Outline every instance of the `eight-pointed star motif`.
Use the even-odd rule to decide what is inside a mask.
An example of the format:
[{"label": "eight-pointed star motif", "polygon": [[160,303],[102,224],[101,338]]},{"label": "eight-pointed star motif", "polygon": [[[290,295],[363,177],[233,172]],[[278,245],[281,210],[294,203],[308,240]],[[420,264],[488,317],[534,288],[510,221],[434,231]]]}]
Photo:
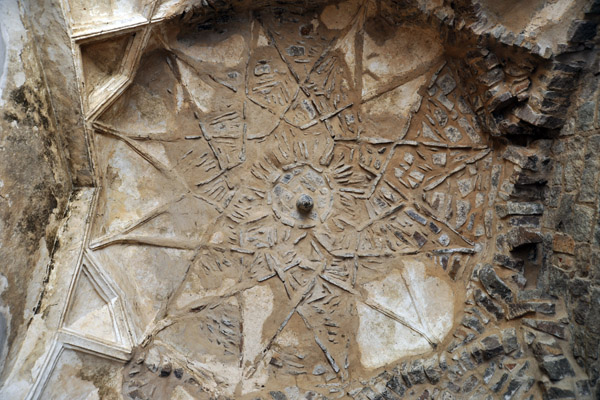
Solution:
[{"label": "eight-pointed star motif", "polygon": [[[475,176],[473,165],[489,170],[490,150],[481,142],[469,113],[454,92],[457,80],[447,66],[436,90],[428,90],[426,107],[421,107],[422,95],[415,92],[442,68],[423,72],[426,79],[380,84],[355,79],[359,67],[347,57],[363,17],[360,9],[351,27],[336,33],[306,17],[271,15],[249,28],[229,29],[223,37],[167,36],[157,41],[163,47],[149,51],[130,90],[95,124],[104,186],[90,248],[101,249],[121,242],[193,250],[193,261],[182,283],[167,305],[165,319],[156,323],[156,342],[193,363],[199,374],[205,374],[233,389],[242,380],[249,390],[267,376],[269,368],[284,368],[291,377],[325,368],[345,382],[352,371],[374,367],[435,347],[452,326],[452,304],[422,302],[425,295],[451,299],[448,283],[426,277],[424,265],[414,260],[417,254],[473,253],[471,237],[481,214],[480,192],[488,185],[483,174]],[[389,113],[385,106],[404,102],[407,113],[395,127],[377,123]],[[297,208],[300,197],[310,195],[315,205],[307,212]],[[455,199],[444,193],[455,187],[462,197]],[[360,361],[350,348],[362,344]],[[148,103],[161,110],[160,114],[147,113]],[[366,354],[366,347],[389,355]],[[360,88],[368,83],[368,99]],[[300,36],[282,35],[283,28]],[[366,40],[363,53],[370,52]]]}]

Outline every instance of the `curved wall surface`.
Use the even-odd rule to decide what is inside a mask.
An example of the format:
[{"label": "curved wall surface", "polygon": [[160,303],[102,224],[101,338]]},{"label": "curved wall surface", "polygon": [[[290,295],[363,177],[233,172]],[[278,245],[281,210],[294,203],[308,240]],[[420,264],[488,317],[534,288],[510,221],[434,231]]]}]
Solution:
[{"label": "curved wall surface", "polygon": [[0,163],[0,201],[5,201],[2,250],[11,261],[0,269],[0,356],[4,363],[0,399],[312,399],[316,398],[523,399],[591,399],[599,393],[598,253],[600,244],[596,34],[598,5],[583,1],[530,2],[448,1],[155,1],[49,0],[45,2],[6,2],[1,13],[15,18],[9,30],[3,21],[5,87],[2,91],[5,162]]}]

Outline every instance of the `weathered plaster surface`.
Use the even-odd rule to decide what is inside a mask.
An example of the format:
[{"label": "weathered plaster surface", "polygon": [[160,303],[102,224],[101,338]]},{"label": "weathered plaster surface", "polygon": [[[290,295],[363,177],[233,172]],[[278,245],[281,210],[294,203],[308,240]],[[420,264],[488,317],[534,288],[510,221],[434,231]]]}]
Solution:
[{"label": "weathered plaster surface", "polygon": [[[62,218],[71,189],[71,182],[66,162],[63,157],[43,69],[39,62],[37,47],[31,31],[27,29],[27,20],[22,18],[18,1],[4,1],[0,4],[2,40],[2,74],[0,80],[0,103],[1,107],[0,128],[0,256],[2,260],[1,277],[2,284],[0,336],[0,366],[5,365],[4,371],[9,371],[13,364],[15,351],[20,347],[28,322],[38,310],[38,303],[43,293],[57,230]],[[7,342],[11,350],[6,361]]]},{"label": "weathered plaster surface", "polygon": [[84,118],[81,104],[80,85],[75,69],[74,49],[71,41],[69,25],[65,20],[60,0],[43,0],[39,1],[22,1],[21,6],[27,18],[29,33],[36,45],[38,57],[43,67],[46,84],[50,89],[50,100],[55,116],[57,135],[56,140],[61,143],[65,158],[68,165],[74,186],[91,186],[93,182],[90,157],[84,124]]},{"label": "weathered plaster surface", "polygon": [[[26,15],[1,32],[5,49],[2,97],[8,162],[0,164],[0,194],[10,210],[3,214],[2,249],[17,257],[0,275],[0,342],[6,330],[10,345],[0,398],[162,399],[255,398],[421,398],[591,398],[598,388],[597,347],[599,330],[596,316],[597,188],[596,91],[582,87],[575,115],[570,107],[581,71],[592,79],[597,7],[582,1],[491,2],[487,1],[420,1],[264,2],[48,0],[3,4],[6,15]],[[76,186],[66,216],[61,218],[72,183]]]}]

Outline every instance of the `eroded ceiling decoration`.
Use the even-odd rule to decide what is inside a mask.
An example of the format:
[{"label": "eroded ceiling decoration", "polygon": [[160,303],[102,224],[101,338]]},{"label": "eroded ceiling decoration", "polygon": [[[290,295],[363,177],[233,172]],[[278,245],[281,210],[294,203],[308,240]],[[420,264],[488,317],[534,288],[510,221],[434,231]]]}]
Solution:
[{"label": "eroded ceiling decoration", "polygon": [[99,37],[86,22],[73,29],[82,42],[78,58],[97,187],[83,251],[62,320],[61,339],[68,347],[58,345],[33,393],[38,396],[60,384],[60,371],[72,364],[75,350],[103,356],[108,364],[128,362],[122,375],[123,392],[133,398],[169,398],[176,395],[243,397],[293,388],[329,397],[344,397],[377,375],[414,356],[436,357],[461,338],[461,329],[483,330],[479,325],[490,318],[477,311],[473,297],[492,319],[502,321],[506,312],[493,299],[515,304],[512,292],[489,266],[482,266],[495,252],[494,203],[513,183],[516,156],[481,127],[483,116],[525,99],[534,59],[500,65],[495,54],[471,44],[460,52],[442,28],[384,3],[352,1],[313,9],[290,4],[234,13],[185,11],[175,2],[156,3],[122,15],[140,15],[139,20],[114,18]]}]

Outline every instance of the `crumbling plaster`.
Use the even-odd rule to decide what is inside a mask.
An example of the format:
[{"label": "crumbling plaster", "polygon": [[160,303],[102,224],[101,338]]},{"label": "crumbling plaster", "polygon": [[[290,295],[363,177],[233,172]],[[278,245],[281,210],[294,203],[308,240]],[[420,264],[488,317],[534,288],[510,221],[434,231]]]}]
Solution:
[{"label": "crumbling plaster", "polygon": [[0,26],[2,34],[2,74],[0,80],[0,102],[2,110],[0,129],[2,133],[0,148],[0,180],[1,222],[0,237],[2,308],[0,328],[0,365],[4,365],[3,371],[8,371],[14,363],[14,358],[6,358],[8,349],[16,349],[21,346],[24,333],[35,313],[39,311],[39,305],[48,275],[57,231],[62,219],[71,191],[71,178],[62,149],[63,143],[57,128],[55,116],[47,86],[45,71],[41,65],[34,35],[19,3],[15,1],[5,1],[0,6],[3,17]]},{"label": "crumbling plaster", "polygon": [[[12,27],[2,30],[7,52],[2,93],[7,155],[2,201],[8,203],[2,248],[15,261],[6,267],[3,301],[10,350],[0,398],[192,398],[261,396],[277,399],[322,396],[365,398],[489,398],[499,393],[506,398],[590,398],[598,386],[596,321],[593,315],[597,210],[595,147],[596,109],[592,99],[581,104],[573,95],[581,72],[592,75],[596,6],[584,1],[532,2],[522,9],[513,2],[402,2],[348,1],[337,4],[219,2],[147,1],[84,2],[3,3]],[[311,192],[314,202],[300,208],[297,197]],[[582,98],[595,97],[581,85]]]}]

